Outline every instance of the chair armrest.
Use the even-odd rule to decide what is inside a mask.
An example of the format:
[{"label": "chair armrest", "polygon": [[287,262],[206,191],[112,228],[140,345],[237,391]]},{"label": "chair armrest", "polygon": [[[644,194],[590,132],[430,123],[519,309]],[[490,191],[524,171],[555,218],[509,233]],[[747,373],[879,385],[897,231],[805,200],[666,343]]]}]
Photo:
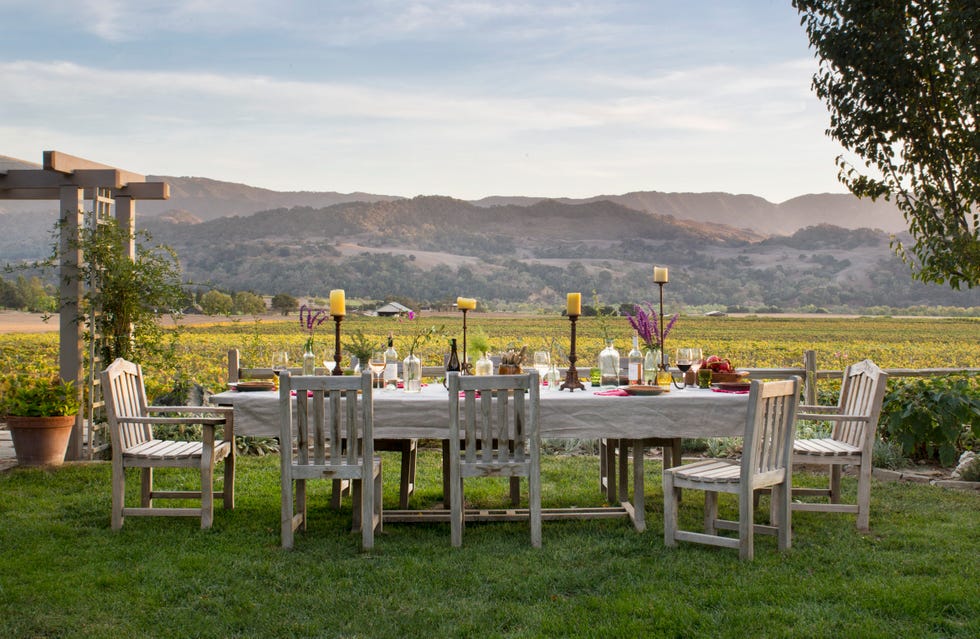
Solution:
[{"label": "chair armrest", "polygon": [[800,404],[797,409],[798,413],[802,412],[807,413],[832,414],[838,412],[840,408],[836,406],[818,405],[808,405]]},{"label": "chair armrest", "polygon": [[148,406],[146,411],[154,413],[184,413],[199,414],[212,413],[220,415],[229,415],[233,413],[233,407],[225,406]]},{"label": "chair armrest", "polygon": [[796,417],[798,420],[815,421],[830,421],[834,422],[853,421],[857,421],[870,422],[869,416],[857,415],[833,414],[819,414],[797,413]]}]

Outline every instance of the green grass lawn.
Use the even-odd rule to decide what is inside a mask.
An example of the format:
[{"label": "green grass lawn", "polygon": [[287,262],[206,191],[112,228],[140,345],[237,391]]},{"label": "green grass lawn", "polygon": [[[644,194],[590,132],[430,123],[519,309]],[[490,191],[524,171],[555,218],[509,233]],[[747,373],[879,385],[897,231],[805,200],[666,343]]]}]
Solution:
[{"label": "green grass lawn", "polygon": [[[853,515],[795,513],[793,550],[778,554],[773,537],[757,537],[756,561],[742,564],[735,551],[688,544],[670,550],[663,546],[659,463],[647,463],[647,533],[637,533],[627,520],[544,522],[543,549],[532,550],[526,523],[469,524],[461,550],[450,547],[449,524],[388,524],[370,553],[359,552],[360,535],[350,532],[350,501],[338,512],[328,509],[329,484],[313,482],[310,529],[298,535],[292,552],[279,548],[279,457],[240,458],[235,511],[217,510],[213,530],[201,531],[195,518],[129,518],[120,532],[110,531],[110,469],[108,463],[70,464],[53,471],[17,468],[0,475],[0,637],[487,637],[556,636],[611,637],[980,637],[980,495],[919,485],[874,483],[870,534],[856,532]],[[543,457],[544,505],[601,505],[595,456]],[[434,507],[441,499],[439,452],[425,449],[420,453],[418,489],[412,507]],[[483,506],[503,505],[507,488],[501,480],[467,482],[467,499]],[[397,501],[397,457],[386,454],[385,505],[394,508]],[[687,527],[700,522],[701,494],[686,492],[680,516]],[[156,472],[161,485],[181,479],[176,473]],[[734,516],[734,500],[722,498],[722,515]],[[853,496],[855,482],[848,478],[844,488]],[[127,485],[134,496],[138,482]]]}]

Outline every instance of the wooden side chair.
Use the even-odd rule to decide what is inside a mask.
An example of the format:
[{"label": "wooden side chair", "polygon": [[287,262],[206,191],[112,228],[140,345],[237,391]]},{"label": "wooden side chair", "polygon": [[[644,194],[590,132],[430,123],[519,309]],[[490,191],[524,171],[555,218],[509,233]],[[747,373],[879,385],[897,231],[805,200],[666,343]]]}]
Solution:
[{"label": "wooden side chair", "polygon": [[[233,418],[233,409],[197,406],[148,406],[141,367],[119,357],[100,374],[112,447],[112,529],[122,528],[125,516],[181,516],[200,517],[202,528],[206,529],[212,526],[214,498],[220,496],[226,509],[234,508],[235,448]],[[157,491],[153,489],[153,468],[194,468],[200,471],[201,489],[194,491]],[[202,424],[204,441],[194,442],[161,440],[154,437],[153,425]],[[141,502],[139,507],[125,507],[125,473],[127,468],[141,468]],[[200,499],[200,506],[187,508],[153,507],[153,499]],[[222,458],[225,462],[223,489],[217,492],[213,488],[215,466]],[[215,442],[216,426],[223,426],[222,441]],[[166,413],[180,415],[167,417]]]},{"label": "wooden side chair", "polygon": [[[777,534],[779,550],[789,549],[791,542],[791,513],[790,502],[792,466],[791,459],[797,405],[799,401],[799,377],[788,380],[771,382],[752,381],[741,462],[717,458],[666,469],[663,475],[665,544],[671,548],[680,540],[739,549],[740,559],[751,560],[754,555],[754,533]],[[678,529],[678,512],[679,492],[681,488],[705,490],[704,533]],[[754,525],[754,493],[759,488],[769,488],[773,491],[770,506],[770,525]],[[718,519],[717,496],[719,492],[737,494],[739,503],[738,522]],[[738,530],[738,538],[720,536],[716,533],[718,528]]]},{"label": "wooden side chair", "polygon": [[[416,439],[385,439],[375,439],[374,448],[376,452],[397,452],[401,454],[401,465],[399,499],[399,507],[404,510],[408,508],[409,497],[414,493],[415,485],[418,443]],[[273,375],[271,368],[242,368],[238,349],[229,349],[228,354],[228,382],[232,383],[244,379],[272,379]],[[347,493],[348,487],[346,483],[338,480],[334,483],[331,504],[335,509],[340,507],[342,497]],[[423,367],[423,377],[437,374],[431,367]],[[330,374],[326,368],[317,368],[317,374]],[[301,369],[289,369],[292,374],[299,374]],[[439,368],[438,375],[443,369]]]},{"label": "wooden side chair", "polygon": [[527,477],[529,488],[529,516],[532,547],[541,547],[541,500],[538,372],[532,371],[523,375],[462,376],[454,372],[448,374],[450,442],[450,463],[451,540],[453,546],[461,546],[464,523],[464,479],[474,477]]},{"label": "wooden side chair", "polygon": [[382,461],[374,456],[373,427],[373,398],[370,371],[357,376],[334,376],[330,375],[296,376],[284,371],[280,376],[279,388],[281,461],[281,540],[283,548],[292,548],[295,530],[306,530],[308,518],[306,484],[308,480],[349,480],[352,484],[354,529],[361,529],[363,550],[374,546],[374,534],[382,527]]},{"label": "wooden side chair", "polygon": [[[830,467],[829,486],[825,488],[793,488],[793,496],[819,496],[829,498],[829,503],[809,503],[793,502],[793,510],[856,513],[856,527],[863,531],[869,530],[869,514],[873,447],[887,382],[888,375],[869,360],[864,360],[848,367],[844,372],[838,406],[799,405],[797,420],[830,421],[834,424],[829,438],[797,439],[793,447],[793,464],[826,465]],[[858,466],[858,480],[856,504],[840,504],[841,468],[845,464],[853,464]]]}]

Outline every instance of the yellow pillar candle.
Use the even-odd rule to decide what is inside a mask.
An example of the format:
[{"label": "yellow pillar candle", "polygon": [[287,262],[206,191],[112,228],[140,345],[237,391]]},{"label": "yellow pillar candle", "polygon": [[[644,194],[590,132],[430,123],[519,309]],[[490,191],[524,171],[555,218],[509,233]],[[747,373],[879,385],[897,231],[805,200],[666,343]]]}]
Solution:
[{"label": "yellow pillar candle", "polygon": [[476,307],[477,301],[473,298],[457,297],[457,306],[459,310],[474,310]]},{"label": "yellow pillar candle", "polygon": [[654,282],[659,284],[660,283],[666,283],[669,281],[668,276],[668,267],[654,267]]},{"label": "yellow pillar candle", "polygon": [[345,295],[345,291],[342,289],[335,289],[330,291],[329,301],[330,299],[330,313],[334,316],[346,316]]},{"label": "yellow pillar candle", "polygon": [[581,293],[567,293],[567,315],[571,316],[574,315],[576,316],[581,315]]}]

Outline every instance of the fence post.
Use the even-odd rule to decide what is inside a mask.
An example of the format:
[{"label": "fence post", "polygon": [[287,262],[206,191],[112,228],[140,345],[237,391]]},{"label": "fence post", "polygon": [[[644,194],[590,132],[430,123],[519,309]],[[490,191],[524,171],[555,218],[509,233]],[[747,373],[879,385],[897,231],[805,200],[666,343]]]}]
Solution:
[{"label": "fence post", "polygon": [[817,405],[817,399],[816,354],[814,350],[806,350],[804,353],[804,365],[805,377],[804,390],[805,404],[810,405]]}]

